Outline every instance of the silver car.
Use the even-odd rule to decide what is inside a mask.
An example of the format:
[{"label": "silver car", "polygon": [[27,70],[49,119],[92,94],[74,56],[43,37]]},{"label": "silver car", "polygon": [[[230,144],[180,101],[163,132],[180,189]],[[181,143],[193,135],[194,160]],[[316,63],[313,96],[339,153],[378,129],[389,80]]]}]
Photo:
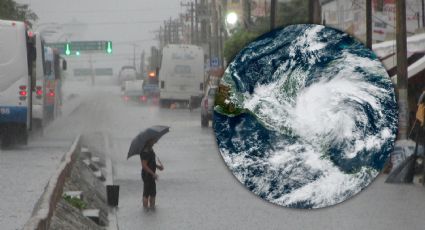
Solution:
[{"label": "silver car", "polygon": [[218,88],[219,87],[210,85],[207,88],[201,102],[201,126],[203,127],[207,127],[209,126],[209,122],[212,118],[214,104],[215,96]]}]

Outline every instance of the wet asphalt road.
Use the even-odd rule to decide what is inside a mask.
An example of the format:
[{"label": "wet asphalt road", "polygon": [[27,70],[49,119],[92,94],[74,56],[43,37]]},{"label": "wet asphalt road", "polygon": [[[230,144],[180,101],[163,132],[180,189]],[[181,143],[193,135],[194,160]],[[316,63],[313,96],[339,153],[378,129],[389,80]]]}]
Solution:
[{"label": "wet asphalt road", "polygon": [[[103,132],[109,140],[108,153],[114,165],[114,183],[120,185],[120,196],[118,212],[118,221],[120,230],[147,229],[314,229],[380,229],[385,230],[400,229],[425,230],[425,188],[420,186],[384,184],[385,176],[381,176],[368,188],[353,198],[339,205],[332,207],[313,211],[288,209],[265,202],[254,195],[238,182],[227,168],[217,150],[212,128],[200,128],[200,111],[190,112],[184,109],[159,109],[157,106],[123,102],[120,97],[119,87],[100,80],[97,87],[81,87],[75,82],[75,91],[78,96],[74,101],[79,104],[65,113],[63,117],[48,128],[44,138],[52,145],[63,140],[71,141],[77,133]],[[156,124],[169,125],[172,129],[153,147],[166,169],[159,173],[159,180],[157,184],[157,208],[155,212],[143,212],[141,203],[142,185],[140,174],[141,165],[138,157],[125,159],[132,138],[143,129]]]}]

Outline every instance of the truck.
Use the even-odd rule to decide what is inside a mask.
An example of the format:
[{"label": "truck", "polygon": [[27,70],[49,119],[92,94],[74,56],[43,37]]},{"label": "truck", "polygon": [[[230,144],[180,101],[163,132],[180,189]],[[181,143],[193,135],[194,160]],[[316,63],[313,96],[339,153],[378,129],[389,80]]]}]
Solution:
[{"label": "truck", "polygon": [[204,83],[204,55],[203,50],[201,47],[193,45],[177,44],[169,44],[164,47],[162,53],[161,64],[159,72],[160,92],[159,102],[161,107],[167,107],[174,103],[184,103],[188,105],[190,100],[191,96],[199,96],[203,94]]},{"label": "truck", "polygon": [[144,97],[145,101],[150,101],[154,103],[155,104],[157,104],[159,97],[159,92],[157,72],[156,70],[152,71],[148,71],[148,73],[144,80],[143,87]]},{"label": "truck", "polygon": [[35,84],[35,68],[36,52],[35,41],[33,32],[29,31],[23,22],[16,21],[0,20],[0,113],[0,135],[2,148],[10,146],[12,144],[27,144],[29,132],[32,125],[32,95]]},{"label": "truck", "polygon": [[124,90],[124,82],[127,81],[136,80],[137,78],[137,72],[134,66],[123,66],[119,72],[118,77],[118,82],[121,87],[121,90]]},{"label": "truck", "polygon": [[61,58],[58,50],[54,48],[46,47],[44,51],[45,53],[45,67],[46,71],[45,80],[45,114],[47,122],[53,121],[56,117],[60,115],[61,111],[62,101],[62,77],[61,68],[60,64],[62,59],[62,70],[66,70],[66,61]]}]

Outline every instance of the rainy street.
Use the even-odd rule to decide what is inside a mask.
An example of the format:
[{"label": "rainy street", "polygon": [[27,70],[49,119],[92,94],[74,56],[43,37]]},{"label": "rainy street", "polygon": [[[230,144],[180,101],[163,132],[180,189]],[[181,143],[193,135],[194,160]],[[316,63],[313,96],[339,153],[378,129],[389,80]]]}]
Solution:
[{"label": "rainy street", "polygon": [[[250,229],[357,230],[425,230],[425,0],[168,0],[164,1],[140,0],[0,0],[0,230],[128,230],[141,229],[182,230]],[[156,203],[147,202],[147,194],[153,194],[152,184],[156,178]]]},{"label": "rainy street", "polygon": [[[119,229],[283,229],[378,229],[387,230],[389,225],[394,229],[423,229],[425,222],[422,215],[425,208],[424,202],[419,202],[425,197],[421,186],[385,184],[385,176],[378,177],[376,181],[364,191],[345,202],[336,206],[313,211],[284,208],[261,200],[241,185],[226,167],[216,147],[212,128],[201,128],[199,109],[192,112],[186,109],[161,109],[154,105],[141,105],[137,103],[126,103],[121,99],[119,87],[106,81],[92,88],[85,82],[67,82],[67,94],[75,94],[73,100],[82,102],[70,111],[65,110],[63,117],[49,127],[44,138],[60,138],[71,141],[73,136],[79,133],[103,133],[109,140],[107,151],[113,163],[114,170],[114,184],[120,185],[119,205],[117,211]],[[170,125],[170,131],[153,148],[165,166],[165,170],[159,173],[159,179],[157,183],[157,208],[155,212],[144,212],[141,204],[142,186],[140,175],[141,166],[139,157],[126,158],[129,145],[133,137],[144,128],[155,124]]]}]

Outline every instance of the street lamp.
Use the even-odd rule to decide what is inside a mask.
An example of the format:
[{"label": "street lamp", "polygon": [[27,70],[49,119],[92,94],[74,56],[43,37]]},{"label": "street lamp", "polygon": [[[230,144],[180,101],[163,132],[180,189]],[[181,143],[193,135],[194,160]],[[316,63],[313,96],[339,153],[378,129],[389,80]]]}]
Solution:
[{"label": "street lamp", "polygon": [[229,12],[226,16],[226,23],[230,25],[231,26],[237,25],[236,24],[238,20],[238,15],[234,12]]}]

